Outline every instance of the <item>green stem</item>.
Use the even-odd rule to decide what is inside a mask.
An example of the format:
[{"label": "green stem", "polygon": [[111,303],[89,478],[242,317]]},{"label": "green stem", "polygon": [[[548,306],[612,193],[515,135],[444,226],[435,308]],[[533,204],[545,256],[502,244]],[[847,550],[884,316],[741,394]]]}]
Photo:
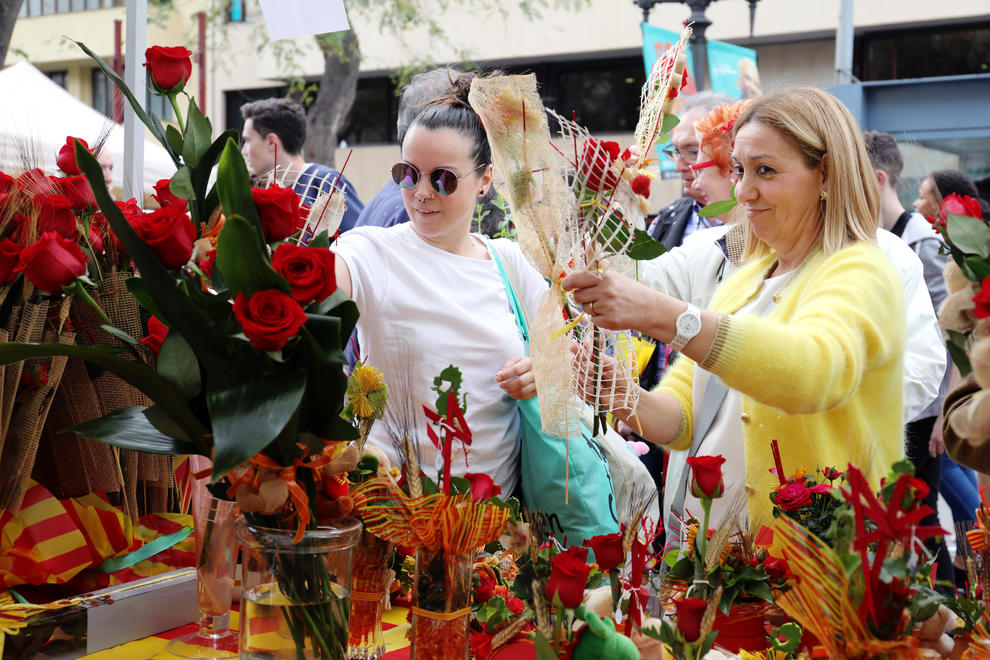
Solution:
[{"label": "green stem", "polygon": [[183,120],[182,115],[177,102],[176,94],[168,94],[167,96],[169,100],[174,112],[176,116],[176,120],[179,126],[180,133],[184,134],[184,128],[185,124]]},{"label": "green stem", "polygon": [[620,572],[618,568],[609,569],[609,576],[612,595],[612,612],[614,613],[619,606],[621,595],[621,587],[619,578]]},{"label": "green stem", "polygon": [[[698,583],[706,579],[706,574],[705,565],[707,545],[707,533],[709,524],[712,499],[708,497],[702,497],[701,502],[704,514],[703,517],[703,525],[698,531],[696,537],[696,544],[699,556],[695,564],[695,585],[692,587],[701,589]],[[704,595],[707,596],[707,591],[706,589]]]}]

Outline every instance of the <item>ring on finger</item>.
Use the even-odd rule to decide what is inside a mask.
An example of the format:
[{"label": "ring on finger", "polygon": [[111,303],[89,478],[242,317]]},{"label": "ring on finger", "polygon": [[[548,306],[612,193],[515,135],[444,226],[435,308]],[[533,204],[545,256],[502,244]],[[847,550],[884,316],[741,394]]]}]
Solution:
[{"label": "ring on finger", "polygon": [[593,304],[594,303],[590,302],[585,305],[587,311],[589,315],[594,315],[593,306]]}]

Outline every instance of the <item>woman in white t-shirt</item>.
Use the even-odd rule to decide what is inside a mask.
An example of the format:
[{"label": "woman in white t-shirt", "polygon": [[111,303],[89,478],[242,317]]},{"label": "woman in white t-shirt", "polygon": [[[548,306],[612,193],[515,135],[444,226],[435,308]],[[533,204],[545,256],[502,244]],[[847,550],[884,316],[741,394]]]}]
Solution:
[{"label": "woman in white t-shirt", "polygon": [[[533,374],[498,270],[483,236],[469,232],[475,206],[492,185],[491,154],[483,126],[467,100],[473,74],[461,74],[445,95],[427,104],[408,130],[402,143],[402,160],[392,168],[392,177],[400,187],[410,222],[387,228],[368,226],[349,230],[335,243],[337,286],[353,298],[361,312],[357,327],[362,360],[383,370],[391,405],[415,404],[416,419],[404,420],[418,447],[423,470],[434,479],[442,467],[440,454],[427,438],[420,403],[435,409],[434,379],[450,364],[459,368],[463,376],[460,391],[466,395],[466,420],[474,438],[465,455],[463,446],[455,441],[452,468],[454,474],[486,473],[509,495],[518,485],[519,420],[515,400],[536,396]],[[534,314],[546,283],[510,240],[496,239],[499,254],[514,277],[520,302]],[[395,442],[387,424],[375,424],[368,441],[386,451],[395,465],[401,464]]]}]

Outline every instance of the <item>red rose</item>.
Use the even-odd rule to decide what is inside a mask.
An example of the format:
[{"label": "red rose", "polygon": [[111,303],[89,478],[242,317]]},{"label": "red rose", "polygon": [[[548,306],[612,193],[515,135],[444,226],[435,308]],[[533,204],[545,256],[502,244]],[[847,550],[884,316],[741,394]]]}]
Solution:
[{"label": "red rose", "polygon": [[259,217],[266,242],[270,243],[283,240],[301,228],[299,204],[299,197],[293,189],[280,187],[274,184],[267,188],[253,188],[251,192]]},{"label": "red rose", "polygon": [[70,284],[77,278],[86,273],[86,266],[88,259],[77,244],[62,237],[54,231],[46,231],[33,243],[21,251],[15,272],[23,272],[25,277],[40,290],[52,294],[62,293],[62,287]]},{"label": "red rose", "polygon": [[328,249],[303,247],[290,243],[281,243],[274,252],[271,266],[289,282],[292,297],[303,305],[313,301],[319,302],[327,298],[336,290],[335,271],[335,254]]},{"label": "red rose", "polygon": [[762,566],[772,582],[779,582],[787,578],[790,574],[787,563],[785,560],[779,558],[767,557]]},{"label": "red rose", "polygon": [[473,598],[475,603],[484,603],[491,599],[495,594],[496,580],[487,572],[480,572],[476,574],[480,577],[479,585],[474,590]]},{"label": "red rose", "polygon": [[467,473],[463,476],[469,481],[471,493],[474,501],[480,502],[496,496],[501,493],[501,487],[494,483],[493,479],[487,474],[481,473]]},{"label": "red rose", "polygon": [[618,142],[604,141],[589,137],[584,144],[579,171],[583,176],[587,189],[598,192],[615,189],[619,182],[619,175],[611,169],[611,165],[619,157],[620,149]]},{"label": "red rose", "polygon": [[37,194],[33,199],[34,205],[38,213],[37,225],[39,234],[50,231],[56,232],[66,238],[70,238],[76,233],[76,217],[72,211],[73,204],[70,199],[62,195],[45,195]]},{"label": "red rose", "polygon": [[556,555],[550,559],[551,565],[551,571],[546,588],[546,596],[552,603],[555,593],[559,598],[562,606],[569,609],[576,609],[582,602],[585,588],[591,568],[586,562],[588,549],[582,547],[572,546],[565,551]]},{"label": "red rose", "polygon": [[232,310],[254,348],[264,351],[276,351],[284,347],[290,337],[295,335],[306,320],[306,315],[298,303],[290,296],[276,289],[269,289],[257,292],[249,298],[242,293],[238,294]]},{"label": "red rose", "polygon": [[716,456],[697,456],[688,458],[687,463],[692,469],[692,477],[691,494],[700,499],[713,499],[721,496],[724,491],[724,484],[721,466],[726,461],[722,455]]},{"label": "red rose", "polygon": [[493,654],[492,643],[494,635],[482,632],[472,632],[470,638],[469,646],[470,644],[471,657],[481,660],[490,660]]},{"label": "red rose", "polygon": [[7,238],[5,238],[0,241],[0,285],[9,283],[15,279],[17,275],[14,270],[18,263],[23,246]]},{"label": "red rose", "polygon": [[697,598],[685,598],[675,602],[677,628],[686,641],[690,643],[698,640],[700,636],[701,623],[708,603],[705,600]]},{"label": "red rose", "polygon": [[63,195],[70,200],[73,209],[80,212],[91,210],[96,208],[97,204],[88,180],[84,175],[59,178],[52,177],[52,181]]},{"label": "red rose", "polygon": [[0,171],[0,193],[9,194],[20,188],[18,180]]},{"label": "red rose", "polygon": [[622,548],[623,535],[619,532],[610,534],[594,536],[590,539],[586,539],[583,544],[594,552],[595,560],[603,573],[607,572],[620,566],[625,560],[625,554]]},{"label": "red rose", "polygon": [[137,234],[151,249],[166,268],[173,269],[179,268],[188,262],[192,254],[196,233],[195,227],[186,215],[184,205],[170,205],[138,217],[133,225]]},{"label": "red rose", "polygon": [[156,317],[150,316],[148,323],[148,335],[139,341],[157,355],[159,354],[163,343],[170,329]]},{"label": "red rose", "polygon": [[944,227],[948,214],[952,214],[971,217],[982,220],[982,210],[978,201],[970,196],[954,193],[950,193],[940,204],[938,212],[938,220]]},{"label": "red rose", "polygon": [[75,146],[76,139],[81,143],[83,147],[89,150],[89,146],[85,140],[67,135],[66,142],[59,150],[56,163],[59,169],[67,175],[79,175],[82,173],[76,161]]},{"label": "red rose", "polygon": [[50,187],[48,184],[48,177],[40,168],[35,168],[24,172],[17,178],[17,183],[22,190],[33,192],[47,191]]},{"label": "red rose", "polygon": [[160,179],[154,186],[155,194],[151,196],[158,201],[160,208],[171,204],[184,204],[188,201],[173,194],[170,189],[171,179]]},{"label": "red rose", "polygon": [[198,263],[200,269],[208,279],[212,279],[216,256],[216,249],[210,249],[207,253],[206,258]]},{"label": "red rose", "polygon": [[634,177],[631,183],[631,187],[634,193],[645,198],[649,198],[651,187],[651,180],[649,176],[640,174]]},{"label": "red rose", "polygon": [[133,219],[143,216],[143,211],[134,198],[132,198],[126,201],[115,201],[115,203],[125,217],[133,224]]},{"label": "red rose", "polygon": [[184,47],[172,47],[154,46],[146,49],[146,60],[145,65],[148,69],[152,84],[160,94],[176,93],[180,92],[191,75],[192,69],[191,56],[193,52]]},{"label": "red rose", "polygon": [[510,597],[507,601],[507,606],[511,613],[515,616],[519,616],[524,611],[526,606],[522,600],[516,597]]},{"label": "red rose", "polygon": [[787,511],[792,511],[802,508],[811,504],[813,500],[811,490],[802,484],[790,482],[779,488],[774,499],[774,503],[782,510]]},{"label": "red rose", "polygon": [[826,467],[822,472],[824,477],[829,480],[834,480],[842,476],[843,474],[842,472],[833,467]]},{"label": "red rose", "polygon": [[89,238],[93,253],[98,255],[103,253],[104,249],[103,240],[98,228],[94,225],[91,225],[89,229]]}]

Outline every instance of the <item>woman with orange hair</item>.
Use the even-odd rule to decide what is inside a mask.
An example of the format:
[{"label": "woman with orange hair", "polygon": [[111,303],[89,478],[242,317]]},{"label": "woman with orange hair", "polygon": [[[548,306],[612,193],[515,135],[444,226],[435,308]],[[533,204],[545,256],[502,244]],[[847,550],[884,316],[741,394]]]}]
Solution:
[{"label": "woman with orange hair", "polygon": [[[732,130],[735,120],[753,101],[743,100],[734,103],[719,105],[694,125],[699,139],[699,150],[696,163],[690,166],[696,172],[692,187],[704,194],[711,203],[732,199],[732,164],[731,160],[732,142]],[[717,216],[723,223],[732,222],[727,212]]]}]

